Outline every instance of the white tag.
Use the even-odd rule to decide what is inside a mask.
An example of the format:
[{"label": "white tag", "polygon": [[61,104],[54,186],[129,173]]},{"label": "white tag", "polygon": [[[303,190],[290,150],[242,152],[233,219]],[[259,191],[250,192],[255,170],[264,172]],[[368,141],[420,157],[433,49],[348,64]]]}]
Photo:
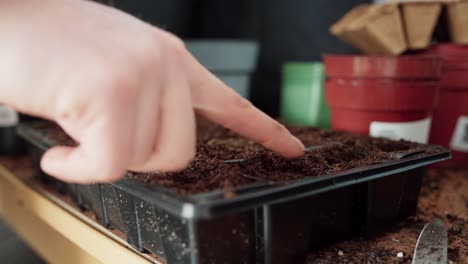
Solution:
[{"label": "white tag", "polygon": [[456,151],[464,152],[468,152],[468,116],[460,116],[459,118],[456,126],[454,132],[450,146],[450,148]]},{"label": "white tag", "polygon": [[17,125],[19,121],[19,117],[17,112],[11,108],[7,106],[3,105],[0,105],[0,126],[4,126],[5,127],[9,126],[13,126]]},{"label": "white tag", "polygon": [[381,137],[390,139],[394,140],[398,140],[402,139],[419,143],[427,144],[428,142],[429,135],[431,123],[431,118],[429,117],[423,120],[408,122],[382,122],[376,121],[371,123],[370,128],[370,135],[373,137]]}]

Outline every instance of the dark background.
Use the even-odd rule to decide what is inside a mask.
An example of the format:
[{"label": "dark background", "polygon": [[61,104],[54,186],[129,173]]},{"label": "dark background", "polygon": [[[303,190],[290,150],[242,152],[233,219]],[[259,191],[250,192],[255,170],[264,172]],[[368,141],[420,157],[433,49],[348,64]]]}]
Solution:
[{"label": "dark background", "polygon": [[369,2],[365,0],[137,0],[108,0],[107,3],[141,18],[146,21],[172,32],[184,39],[207,38],[251,39],[259,41],[260,47],[258,68],[253,77],[251,85],[251,101],[261,109],[274,117],[278,115],[281,80],[281,67],[284,62],[291,61],[316,61],[321,59],[321,55],[325,53],[347,53],[352,52],[351,48],[329,34],[328,27],[357,4]]}]

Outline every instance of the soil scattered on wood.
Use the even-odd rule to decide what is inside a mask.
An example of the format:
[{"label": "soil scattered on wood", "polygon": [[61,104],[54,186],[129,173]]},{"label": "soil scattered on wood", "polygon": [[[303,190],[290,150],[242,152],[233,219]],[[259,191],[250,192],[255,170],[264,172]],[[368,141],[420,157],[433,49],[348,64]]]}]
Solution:
[{"label": "soil scattered on wood", "polygon": [[368,240],[361,238],[345,241],[309,254],[306,264],[353,263],[411,263],[417,240],[422,229],[434,216],[443,219],[448,228],[448,257],[449,263],[468,263],[468,171],[439,171],[431,170],[424,178],[418,205],[417,213],[412,217],[398,224],[394,229],[375,239]]}]

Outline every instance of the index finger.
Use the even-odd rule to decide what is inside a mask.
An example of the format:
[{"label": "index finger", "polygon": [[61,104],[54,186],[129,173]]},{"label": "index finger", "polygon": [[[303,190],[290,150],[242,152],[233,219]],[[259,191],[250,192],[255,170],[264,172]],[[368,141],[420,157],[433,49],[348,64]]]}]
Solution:
[{"label": "index finger", "polygon": [[273,151],[287,158],[295,158],[304,155],[304,145],[295,137],[282,125],[255,107],[246,99],[242,97],[212,74],[189,54],[187,54],[188,60],[187,59],[188,72],[192,89],[192,95],[193,105],[196,111],[204,117],[256,142]]}]

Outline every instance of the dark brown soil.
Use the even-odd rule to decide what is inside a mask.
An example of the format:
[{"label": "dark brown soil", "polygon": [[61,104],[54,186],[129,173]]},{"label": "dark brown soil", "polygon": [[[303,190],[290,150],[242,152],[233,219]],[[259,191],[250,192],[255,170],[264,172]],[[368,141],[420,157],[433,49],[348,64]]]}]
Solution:
[{"label": "dark brown soil", "polygon": [[[423,227],[434,217],[438,217],[444,220],[448,228],[448,240],[449,244],[448,253],[449,263],[468,263],[468,171],[430,171],[424,178],[416,215],[397,225],[394,229],[380,237],[372,240],[356,239],[343,242],[334,245],[311,253],[306,262],[307,264],[350,263],[411,263],[417,239]],[[403,257],[397,257],[398,253],[403,253]]]},{"label": "dark brown soil", "polygon": [[307,147],[325,143],[321,148],[307,151],[303,158],[292,160],[285,159],[265,149],[251,141],[241,137],[226,129],[201,121],[198,130],[198,141],[197,154],[191,166],[185,170],[177,173],[146,173],[142,174],[130,173],[129,177],[140,181],[172,188],[183,194],[190,194],[222,189],[229,191],[231,188],[259,181],[287,182],[313,176],[326,175],[396,159],[393,154],[424,150],[428,152],[438,152],[441,148],[429,147],[402,141],[396,142],[383,139],[374,139],[369,137],[337,132],[325,131],[312,128],[289,128]]},{"label": "dark brown soil", "polygon": [[[328,175],[351,169],[398,159],[395,154],[422,151],[426,153],[434,153],[442,150],[438,147],[429,147],[404,141],[393,141],[382,139],[378,139],[341,132],[324,131],[313,128],[290,127],[289,129],[303,142],[306,147],[312,147],[303,158],[291,160],[285,159],[265,149],[259,145],[221,127],[212,124],[204,120],[198,120],[197,154],[191,165],[185,170],[175,173],[162,173],[158,172],[144,173],[128,172],[128,178],[154,185],[164,186],[173,189],[181,194],[192,194],[217,190],[224,190],[228,196],[233,196],[231,190],[236,187],[260,181],[286,182],[315,176]],[[37,129],[44,135],[45,133],[48,142],[66,144],[74,144],[56,125],[38,125]],[[321,147],[313,148],[322,143]]]}]

